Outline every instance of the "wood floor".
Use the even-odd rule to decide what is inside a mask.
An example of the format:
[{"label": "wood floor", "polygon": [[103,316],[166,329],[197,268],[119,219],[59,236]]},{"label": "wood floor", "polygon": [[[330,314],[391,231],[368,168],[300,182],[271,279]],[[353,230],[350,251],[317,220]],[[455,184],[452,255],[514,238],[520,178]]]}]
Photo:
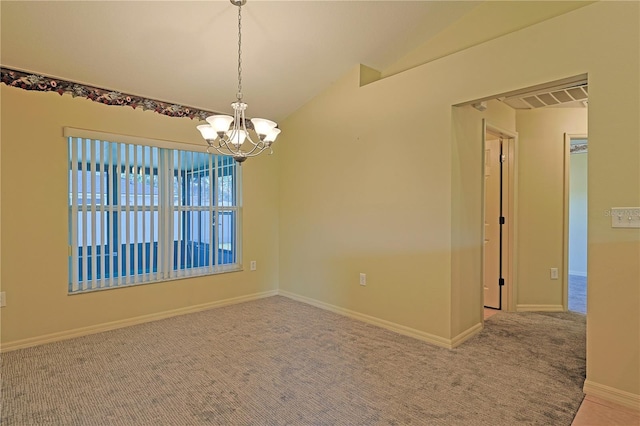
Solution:
[{"label": "wood floor", "polygon": [[593,396],[586,396],[581,405],[571,425],[573,426],[640,426],[640,412]]}]

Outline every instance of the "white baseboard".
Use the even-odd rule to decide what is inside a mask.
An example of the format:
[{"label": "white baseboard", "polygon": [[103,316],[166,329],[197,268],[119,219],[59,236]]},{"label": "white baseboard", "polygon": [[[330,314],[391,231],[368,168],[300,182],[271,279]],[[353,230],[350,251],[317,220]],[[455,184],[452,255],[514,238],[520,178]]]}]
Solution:
[{"label": "white baseboard", "polygon": [[479,323],[458,335],[452,339],[448,339],[385,320],[340,307],[323,302],[283,290],[279,290],[278,294],[291,299],[342,315],[387,329],[395,332],[445,348],[451,349],[459,345],[479,332],[482,328],[482,324]]},{"label": "white baseboard", "polygon": [[640,411],[640,395],[635,394],[617,389],[612,387],[593,382],[594,381],[585,380],[583,388],[583,392],[588,395],[596,397],[627,407]]},{"label": "white baseboard", "polygon": [[451,341],[451,348],[454,348],[460,345],[467,340],[479,333],[483,328],[482,323],[478,323],[454,337]]},{"label": "white baseboard", "polygon": [[519,304],[515,307],[517,312],[537,312],[535,311],[544,312],[563,312],[564,310],[562,305],[545,305],[523,304]]},{"label": "white baseboard", "polygon": [[83,336],[153,321],[186,314],[193,313],[218,307],[241,303],[277,295],[277,290],[263,292],[196,305],[140,316],[132,318],[84,327],[10,342],[3,343],[0,352],[6,352],[39,345]]}]

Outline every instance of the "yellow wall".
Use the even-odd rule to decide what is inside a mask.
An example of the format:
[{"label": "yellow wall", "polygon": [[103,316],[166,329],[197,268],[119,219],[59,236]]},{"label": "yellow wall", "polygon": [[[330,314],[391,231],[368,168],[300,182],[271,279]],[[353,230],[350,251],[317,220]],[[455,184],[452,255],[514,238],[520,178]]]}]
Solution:
[{"label": "yellow wall", "polygon": [[587,134],[587,108],[544,108],[532,110],[518,110],[516,116],[516,125],[518,133],[518,226],[517,305],[541,306],[562,308],[563,302],[563,279],[550,280],[550,268],[554,267],[559,269],[560,278],[568,271],[563,271],[564,205],[564,134]]},{"label": "yellow wall", "polygon": [[386,69],[382,70],[381,75],[385,77],[392,75],[479,44],[543,21],[552,17],[592,3],[592,1],[560,1],[546,2],[534,1],[500,2],[488,1],[479,3],[471,11],[415,49]]},{"label": "yellow wall", "polygon": [[[450,105],[433,103],[425,96],[416,96],[413,84],[397,84],[384,80],[359,88],[359,66],[282,124],[288,135],[280,150],[281,289],[439,336],[449,336],[450,230],[450,157],[441,153],[448,137],[448,129],[431,129],[421,124],[434,117],[443,122],[450,122]],[[359,286],[358,273],[367,273],[367,287]],[[407,98],[419,106],[409,111],[405,105]],[[427,136],[430,143],[416,143]]]},{"label": "yellow wall", "polygon": [[277,156],[253,159],[243,166],[244,190],[244,261],[257,260],[258,269],[254,272],[246,271],[68,296],[67,291],[67,143],[61,132],[64,126],[195,144],[204,151],[203,144],[192,120],[162,116],[153,112],[103,105],[86,100],[52,93],[30,92],[1,85],[1,155],[2,237],[1,282],[7,298],[7,306],[2,308],[2,345],[56,333],[64,333],[83,327],[94,326],[277,289],[278,280]]},{"label": "yellow wall", "polygon": [[451,231],[452,239],[451,292],[452,296],[451,311],[451,336],[456,336],[482,322],[483,315],[482,256],[484,234],[483,213],[484,185],[483,156],[482,138],[483,134],[483,118],[489,124],[515,133],[516,123],[516,115],[515,110],[503,103],[495,100],[487,102],[487,108],[483,113],[469,105],[462,107],[454,107],[452,111],[452,142],[451,146],[452,164],[452,193],[457,194],[452,199],[452,224]]},{"label": "yellow wall", "polygon": [[[610,207],[640,205],[639,53],[639,5],[634,2],[599,2],[359,88],[358,68],[351,72],[284,121],[280,145],[280,288],[318,301],[376,317],[451,340],[467,321],[474,321],[460,307],[480,305],[479,295],[453,306],[452,296],[472,283],[460,283],[452,274],[453,260],[463,260],[459,268],[477,268],[477,246],[473,257],[460,256],[459,240],[452,239],[456,205],[465,199],[464,188],[454,177],[465,161],[456,157],[452,127],[452,105],[588,72],[590,85],[589,134],[590,143],[589,196],[589,298],[587,378],[591,383],[640,396],[640,284],[640,240],[638,230],[613,230],[603,212]],[[544,253],[532,251],[530,261],[544,266],[544,271],[530,270],[547,278],[550,261]],[[358,272],[369,274],[366,288],[358,285]],[[480,223],[480,209],[466,221]]]}]

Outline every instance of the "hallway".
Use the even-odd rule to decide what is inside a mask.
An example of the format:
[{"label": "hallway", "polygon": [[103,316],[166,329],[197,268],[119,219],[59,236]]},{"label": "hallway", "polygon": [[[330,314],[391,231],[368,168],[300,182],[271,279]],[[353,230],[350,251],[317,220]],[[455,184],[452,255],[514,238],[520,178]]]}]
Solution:
[{"label": "hallway", "polygon": [[569,275],[569,287],[568,292],[569,296],[568,305],[568,310],[579,313],[586,314],[587,302],[586,300],[587,296],[587,277],[573,275]]}]

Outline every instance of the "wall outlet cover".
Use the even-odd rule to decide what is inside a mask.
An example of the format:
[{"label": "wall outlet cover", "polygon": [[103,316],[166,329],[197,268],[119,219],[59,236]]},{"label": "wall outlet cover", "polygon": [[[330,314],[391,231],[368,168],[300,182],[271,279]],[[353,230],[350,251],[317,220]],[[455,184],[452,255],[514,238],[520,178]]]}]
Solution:
[{"label": "wall outlet cover", "polygon": [[366,274],[364,273],[360,273],[359,281],[360,285],[365,286],[366,286]]}]

